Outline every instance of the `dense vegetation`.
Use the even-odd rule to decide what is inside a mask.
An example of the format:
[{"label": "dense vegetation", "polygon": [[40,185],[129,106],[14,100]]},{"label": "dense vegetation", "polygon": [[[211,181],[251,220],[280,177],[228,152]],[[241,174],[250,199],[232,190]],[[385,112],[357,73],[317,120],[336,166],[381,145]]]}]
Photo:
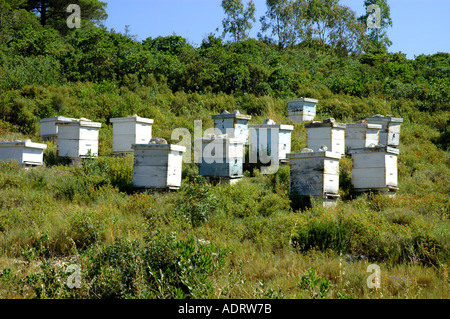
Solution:
[{"label": "dense vegetation", "polygon": [[[45,22],[32,12],[35,1],[0,0],[0,140],[30,139],[39,143],[39,118],[59,115],[88,118],[103,123],[100,133],[100,158],[85,160],[80,166],[71,166],[56,156],[56,146],[48,141],[44,167],[25,170],[10,162],[0,164],[0,298],[448,298],[450,175],[449,155],[450,53],[421,55],[409,60],[401,52],[389,53],[384,42],[343,54],[342,47],[316,38],[279,44],[278,38],[235,36],[233,43],[211,34],[197,48],[175,35],[137,41],[132,37],[83,20],[82,28],[67,30],[54,16]],[[375,114],[391,114],[403,118],[399,162],[399,192],[395,198],[373,195],[354,196],[351,187],[351,161],[348,157],[340,162],[341,200],[335,208],[314,207],[303,210],[293,209],[289,193],[289,167],[282,166],[276,174],[265,176],[246,164],[245,178],[235,186],[207,184],[198,174],[196,164],[183,164],[183,185],[179,191],[167,193],[136,193],[131,185],[133,157],[112,157],[112,128],[108,119],[135,114],[154,119],[153,135],[171,140],[172,129],[184,127],[193,132],[194,120],[203,120],[203,128],[212,127],[211,115],[237,109],[252,116],[251,123],[261,123],[264,118],[271,118],[278,123],[288,123],[286,99],[303,96],[319,99],[317,120],[332,117],[341,122],[353,122]],[[382,267],[381,288],[371,290],[366,286],[367,266],[372,262]],[[71,264],[79,265],[82,271],[80,289],[68,289],[66,267]],[[303,125],[295,124],[292,142],[293,152],[299,151],[307,144]],[[91,21],[105,14],[91,1],[84,0],[92,5]]]}]

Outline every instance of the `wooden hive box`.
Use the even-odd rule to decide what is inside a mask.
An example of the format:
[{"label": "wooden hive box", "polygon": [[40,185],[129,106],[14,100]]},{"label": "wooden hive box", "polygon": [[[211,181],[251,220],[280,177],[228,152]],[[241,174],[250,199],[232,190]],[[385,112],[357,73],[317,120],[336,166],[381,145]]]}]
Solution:
[{"label": "wooden hive box", "polygon": [[250,158],[255,158],[259,161],[261,161],[260,154],[266,155],[279,161],[287,159],[287,154],[291,152],[291,134],[295,127],[291,125],[275,124],[263,124],[261,125],[249,125],[249,146]]},{"label": "wooden hive box", "polygon": [[133,182],[134,187],[144,189],[177,189],[181,186],[182,174],[182,160],[183,154],[186,150],[186,147],[172,144],[133,144],[132,147],[134,151]]},{"label": "wooden hive box", "polygon": [[380,131],[379,140],[379,144],[394,147],[398,147],[400,142],[400,130],[401,124],[404,120],[401,118],[395,118],[390,115],[385,116],[377,114],[377,115],[370,117],[365,117],[366,121],[370,124],[374,124],[383,125]]},{"label": "wooden hive box", "polygon": [[46,144],[36,143],[29,141],[16,141],[12,142],[0,142],[0,161],[7,161],[11,160],[16,162],[21,165],[28,166],[39,166],[43,165],[43,153],[47,146]]},{"label": "wooden hive box", "polygon": [[86,158],[90,156],[94,157],[98,156],[98,148],[99,130],[101,126],[101,123],[83,120],[74,120],[70,122],[57,122],[58,129],[57,146],[57,154],[61,157],[67,157],[73,159],[82,158]]},{"label": "wooden hive box", "polygon": [[334,152],[324,151],[315,152],[311,150],[307,150],[299,153],[290,153],[287,155],[290,167],[290,192],[291,196],[305,196],[318,199],[322,202],[324,206],[335,204],[339,196],[339,164],[340,154]]},{"label": "wooden hive box", "polygon": [[336,123],[334,119],[330,118],[331,119],[326,119],[322,122],[318,122],[306,123],[304,125],[306,129],[307,137],[307,148],[317,151],[323,146],[326,146],[328,151],[338,153],[344,156],[345,152],[345,132],[346,124],[342,123]]},{"label": "wooden hive box", "polygon": [[231,138],[237,138],[243,141],[246,146],[248,143],[248,123],[252,116],[242,114],[238,111],[234,111],[234,113],[229,113],[227,110],[218,115],[213,115],[212,118],[214,121],[215,128],[220,130],[221,134],[227,134]]},{"label": "wooden hive box", "polygon": [[120,153],[133,152],[132,145],[135,144],[148,144],[152,138],[152,125],[155,120],[140,117],[136,115],[133,116],[120,118],[111,118],[109,122],[113,124],[113,153]]},{"label": "wooden hive box", "polygon": [[397,162],[397,158],[399,153],[398,149],[383,145],[379,145],[375,147],[369,147],[349,150],[352,158],[352,184],[355,191],[358,192],[377,191],[391,194],[396,192],[398,189],[398,178],[397,173],[398,169]]},{"label": "wooden hive box", "polygon": [[58,122],[70,122],[77,119],[61,116],[54,116],[56,117],[47,118],[43,118],[39,120],[40,124],[40,134],[42,137],[44,141],[52,141],[56,142],[57,140],[58,130],[58,126],[55,124]]},{"label": "wooden hive box", "polygon": [[368,147],[373,144],[374,145],[379,145],[379,133],[382,127],[381,125],[377,124],[370,124],[365,121],[359,121],[359,122],[346,125],[345,134],[345,145],[346,153],[347,155],[350,149]]},{"label": "wooden hive box", "polygon": [[208,138],[196,139],[197,151],[200,159],[199,166],[199,175],[210,177],[218,177],[226,179],[235,179],[243,177],[244,144],[243,140],[236,138],[213,137]]},{"label": "wooden hive box", "polygon": [[295,99],[287,99],[288,109],[288,116],[293,122],[297,123],[301,123],[309,121],[313,121],[316,115],[316,106],[319,100],[308,98],[299,98]]}]

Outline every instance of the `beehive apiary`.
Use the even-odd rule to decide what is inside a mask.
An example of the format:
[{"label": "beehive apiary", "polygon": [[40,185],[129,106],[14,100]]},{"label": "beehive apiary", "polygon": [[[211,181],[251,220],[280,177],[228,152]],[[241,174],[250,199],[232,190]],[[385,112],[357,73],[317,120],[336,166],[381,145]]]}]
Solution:
[{"label": "beehive apiary", "polygon": [[359,121],[356,123],[346,124],[345,135],[345,147],[347,155],[350,149],[367,147],[371,145],[379,145],[379,136],[382,126],[378,124],[370,124],[365,121]]},{"label": "beehive apiary", "polygon": [[352,184],[355,191],[358,192],[376,191],[393,194],[398,190],[397,163],[397,158],[399,153],[398,149],[382,145],[378,145],[376,146],[349,150],[352,158]]},{"label": "beehive apiary", "polygon": [[401,118],[396,118],[389,115],[385,116],[377,114],[377,115],[370,117],[365,118],[368,123],[373,124],[377,124],[382,125],[380,132],[379,140],[379,144],[394,147],[398,147],[400,142],[400,130],[401,124],[404,120]]},{"label": "beehive apiary", "polygon": [[317,150],[323,146],[326,146],[328,151],[338,153],[344,156],[345,152],[345,132],[346,124],[342,123],[336,123],[333,118],[329,118],[324,120],[323,122],[319,122],[315,121],[311,123],[305,123],[304,125],[306,129],[307,137],[307,148]]},{"label": "beehive apiary", "polygon": [[224,137],[211,136],[209,137],[200,139],[196,139],[197,150],[200,159],[199,166],[199,175],[210,177],[216,177],[230,180],[231,179],[243,178],[244,143],[241,139]]},{"label": "beehive apiary", "polygon": [[96,157],[98,154],[98,148],[99,130],[101,126],[101,123],[89,121],[90,120],[79,119],[81,120],[73,120],[69,122],[57,122],[58,129],[57,146],[57,152],[59,157],[67,157],[73,159],[92,157]]},{"label": "beehive apiary", "polygon": [[133,144],[132,147],[134,151],[133,182],[134,187],[142,189],[177,189],[181,186],[182,174],[182,160],[183,154],[186,150],[186,147],[172,144],[168,144],[164,139],[153,139],[147,144]]},{"label": "beehive apiary", "polygon": [[319,100],[308,98],[299,98],[295,99],[287,99],[288,109],[288,116],[293,122],[297,123],[301,123],[309,121],[313,121],[316,115],[316,106]]},{"label": "beehive apiary", "polygon": [[14,161],[21,165],[28,166],[38,166],[43,165],[43,153],[47,146],[47,144],[35,143],[28,140],[26,141],[0,142],[0,161]]},{"label": "beehive apiary", "polygon": [[337,201],[339,197],[339,164],[340,154],[334,152],[324,151],[314,151],[310,149],[305,149],[299,153],[289,153],[287,156],[289,160],[290,170],[290,192],[291,196],[299,196],[308,197],[316,199],[325,206],[334,205]]},{"label": "beehive apiary", "polygon": [[152,125],[154,121],[153,119],[144,118],[134,115],[129,117],[115,118],[111,118],[109,122],[113,124],[113,152],[116,154],[120,153],[133,152],[132,145],[135,144],[148,144],[152,137]]},{"label": "beehive apiary", "polygon": [[58,122],[70,122],[76,119],[62,116],[56,116],[54,117],[48,118],[44,118],[39,120],[40,124],[40,136],[41,134],[43,140],[46,141],[52,141],[56,142],[57,137],[58,133],[58,126],[55,124]]},{"label": "beehive apiary", "polygon": [[215,128],[219,130],[222,134],[226,134],[231,138],[236,138],[243,141],[246,146],[248,143],[248,124],[252,116],[242,114],[236,110],[232,113],[224,110],[221,114],[212,116],[214,123]]},{"label": "beehive apiary", "polygon": [[291,125],[276,124],[267,118],[263,125],[249,125],[249,146],[250,158],[255,158],[260,162],[267,165],[267,159],[261,158],[260,155],[273,159],[277,161],[286,160],[286,155],[291,152],[291,134],[295,127]]}]

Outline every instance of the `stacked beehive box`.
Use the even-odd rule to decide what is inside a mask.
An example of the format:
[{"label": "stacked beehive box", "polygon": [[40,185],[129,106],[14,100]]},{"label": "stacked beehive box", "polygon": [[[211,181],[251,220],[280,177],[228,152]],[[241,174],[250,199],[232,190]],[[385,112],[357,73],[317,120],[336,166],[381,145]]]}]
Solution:
[{"label": "stacked beehive box", "polygon": [[365,121],[359,121],[356,123],[346,124],[345,135],[345,146],[346,154],[348,154],[351,149],[368,147],[371,145],[379,145],[379,136],[382,126],[378,124],[370,124]]},{"label": "stacked beehive box", "polygon": [[133,151],[132,146],[134,144],[148,144],[152,137],[152,125],[154,121],[153,119],[143,118],[136,115],[132,115],[134,116],[119,118],[113,118],[109,120],[113,125],[113,153],[116,154],[131,152]]},{"label": "stacked beehive box", "polygon": [[385,116],[377,114],[376,116],[366,117],[367,123],[381,125],[382,127],[380,131],[379,138],[379,144],[388,146],[393,147],[398,147],[400,142],[400,130],[401,124],[404,120],[401,118],[396,118],[389,115]]},{"label": "stacked beehive box", "polygon": [[78,159],[98,156],[98,148],[99,130],[101,126],[101,123],[93,122],[89,120],[81,119],[77,120],[73,120],[68,122],[55,122],[58,127],[57,146],[57,150],[58,156],[65,157],[72,159]]},{"label": "stacked beehive box", "polygon": [[43,165],[43,153],[47,146],[46,144],[37,143],[33,143],[28,140],[26,141],[0,142],[0,161],[14,161],[21,165],[26,166],[39,166]]},{"label": "stacked beehive box", "polygon": [[218,115],[213,115],[212,118],[214,121],[216,129],[220,130],[221,133],[227,135],[231,138],[236,138],[242,140],[246,146],[248,143],[248,124],[252,116],[242,114],[238,111],[234,111],[233,113],[229,113],[227,110]]},{"label": "stacked beehive box", "polygon": [[153,139],[147,144],[133,144],[132,147],[134,151],[133,182],[134,187],[142,189],[167,189],[174,190],[179,188],[181,184],[182,170],[182,160],[183,154],[186,150],[186,147],[178,145],[168,144],[164,139]]},{"label": "stacked beehive box", "polygon": [[301,123],[311,121],[313,121],[316,115],[316,106],[319,100],[308,98],[299,98],[295,99],[287,99],[288,109],[288,115],[289,119],[296,123]]},{"label": "stacked beehive box", "polygon": [[398,149],[383,145],[379,145],[374,147],[368,147],[349,150],[352,158],[352,181],[353,189],[357,192],[373,192],[371,191],[386,193],[393,196],[398,190],[398,180],[397,173],[398,169],[397,164],[397,157],[399,153]]},{"label": "stacked beehive box", "polygon": [[270,160],[279,162],[287,159],[287,154],[291,152],[291,134],[294,129],[292,125],[275,124],[272,120],[266,119],[262,125],[249,125],[249,144],[250,160],[253,159],[266,165]]},{"label": "stacked beehive box", "polygon": [[289,160],[290,170],[290,194],[294,197],[299,196],[317,200],[320,203],[325,206],[335,205],[339,197],[339,161],[341,157],[340,153],[325,151],[314,151],[310,149],[305,149],[299,153],[289,153],[287,156]]},{"label": "stacked beehive box", "polygon": [[212,136],[207,138],[197,139],[196,144],[198,148],[197,151],[201,160],[199,164],[199,174],[208,178],[213,181],[219,180],[218,181],[232,184],[239,180],[243,175],[244,145],[243,139]]},{"label": "stacked beehive box", "polygon": [[322,122],[316,122],[308,123],[304,124],[307,134],[307,148],[311,149],[316,150],[323,146],[327,147],[328,151],[335,152],[344,155],[345,153],[345,132],[346,124],[342,123],[336,123],[333,117],[325,120]]},{"label": "stacked beehive box", "polygon": [[40,124],[40,136],[41,134],[43,140],[46,141],[51,141],[55,142],[57,141],[58,131],[58,126],[55,124],[58,122],[70,122],[77,119],[60,116],[56,116],[54,117],[48,118],[44,118],[39,120]]}]

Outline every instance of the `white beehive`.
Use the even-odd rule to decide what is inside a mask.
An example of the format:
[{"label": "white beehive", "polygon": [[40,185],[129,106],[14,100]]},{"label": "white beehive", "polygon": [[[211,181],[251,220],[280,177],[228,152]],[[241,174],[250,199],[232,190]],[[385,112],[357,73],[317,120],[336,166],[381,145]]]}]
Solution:
[{"label": "white beehive", "polygon": [[214,121],[216,129],[219,129],[222,134],[227,134],[231,138],[237,138],[243,141],[247,146],[248,142],[248,123],[252,116],[242,114],[238,111],[234,111],[234,113],[229,113],[227,110],[218,115],[213,115],[212,118]]},{"label": "white beehive", "polygon": [[313,121],[316,115],[316,106],[319,100],[308,98],[299,98],[295,99],[287,99],[288,109],[288,116],[293,122],[298,123],[302,123],[306,121]]},{"label": "white beehive", "polygon": [[58,129],[57,146],[57,154],[61,157],[67,157],[72,159],[85,158],[90,156],[95,157],[98,155],[98,148],[99,130],[101,126],[101,123],[89,121],[82,119],[78,120],[73,120],[69,122],[57,122]]},{"label": "white beehive", "polygon": [[250,158],[255,158],[260,159],[259,155],[263,154],[278,161],[287,159],[286,155],[291,152],[291,134],[295,127],[291,125],[276,124],[272,121],[273,124],[249,125],[249,146]]},{"label": "white beehive", "polygon": [[342,123],[336,123],[333,118],[329,118],[324,120],[323,122],[319,122],[305,123],[304,125],[306,129],[307,137],[307,148],[311,149],[315,151],[322,147],[322,146],[326,146],[328,151],[338,153],[344,156],[345,152],[345,132],[346,124]]},{"label": "white beehive", "polygon": [[11,160],[16,162],[21,165],[25,165],[38,166],[43,165],[43,153],[47,146],[46,144],[37,143],[33,143],[30,141],[17,141],[13,142],[0,142],[0,161],[7,161]]},{"label": "white beehive", "polygon": [[61,116],[57,116],[49,118],[44,118],[39,120],[40,124],[40,134],[42,137],[44,141],[50,140],[56,142],[56,140],[58,133],[58,126],[55,124],[58,122],[70,122],[77,119]]},{"label": "white beehive", "polygon": [[399,146],[400,138],[400,130],[401,124],[404,120],[401,118],[395,118],[390,115],[385,116],[377,114],[377,115],[370,117],[366,117],[366,121],[371,124],[377,124],[382,125],[382,129],[380,131],[379,144],[388,146],[397,147]]},{"label": "white beehive", "polygon": [[352,158],[352,183],[353,187],[356,192],[376,191],[391,193],[395,193],[398,189],[398,181],[397,172],[398,168],[397,163],[397,157],[399,153],[398,149],[382,145],[378,145],[376,146],[349,150]]},{"label": "white beehive", "polygon": [[379,145],[379,133],[382,127],[381,125],[375,124],[370,124],[365,121],[358,121],[357,123],[347,124],[345,131],[345,145],[346,153],[348,153],[350,149],[367,147],[371,145]]},{"label": "white beehive", "polygon": [[183,154],[186,150],[186,147],[172,144],[153,143],[153,139],[149,144],[136,144],[132,145],[134,152],[133,183],[134,187],[148,189],[177,189],[181,186],[182,172],[182,160]]},{"label": "white beehive", "polygon": [[324,206],[335,204],[339,196],[339,164],[340,154],[334,152],[322,151],[315,152],[309,149],[307,149],[299,153],[289,153],[287,156],[289,160],[290,170],[290,195],[305,196],[318,199],[322,202]]},{"label": "white beehive", "polygon": [[133,152],[132,145],[135,144],[148,144],[152,138],[152,125],[154,121],[153,119],[144,118],[134,115],[134,116],[119,118],[111,118],[109,122],[113,124],[113,152],[118,153]]},{"label": "white beehive", "polygon": [[241,139],[233,138],[217,137],[213,136],[208,138],[196,139],[196,143],[201,160],[199,163],[199,175],[210,177],[219,177],[227,179],[243,178],[244,143]]}]

